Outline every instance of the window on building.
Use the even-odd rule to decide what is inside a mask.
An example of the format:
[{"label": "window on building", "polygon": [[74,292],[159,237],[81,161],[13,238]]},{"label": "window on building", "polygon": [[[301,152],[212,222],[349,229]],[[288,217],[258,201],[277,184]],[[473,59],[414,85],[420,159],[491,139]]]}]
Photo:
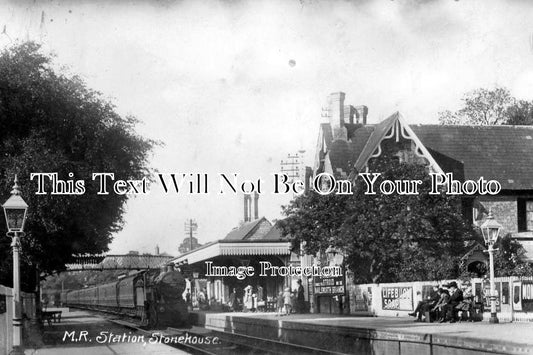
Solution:
[{"label": "window on building", "polygon": [[476,207],[472,207],[472,223],[475,224],[479,218],[479,209]]},{"label": "window on building", "polygon": [[517,199],[518,207],[518,231],[521,232],[529,231],[533,231],[533,200],[521,199]]},{"label": "window on building", "polygon": [[527,230],[529,231],[533,231],[533,201],[526,201],[526,212],[527,226]]}]

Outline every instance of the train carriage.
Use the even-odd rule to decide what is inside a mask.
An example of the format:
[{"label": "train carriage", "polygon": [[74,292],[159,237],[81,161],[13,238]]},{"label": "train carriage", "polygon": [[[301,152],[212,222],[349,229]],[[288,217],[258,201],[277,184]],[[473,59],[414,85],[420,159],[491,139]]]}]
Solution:
[{"label": "train carriage", "polygon": [[98,287],[91,287],[85,289],[79,290],[79,304],[91,307],[91,308],[96,306],[97,305],[98,297]]},{"label": "train carriage", "polygon": [[97,286],[99,291],[98,296],[98,306],[109,309],[118,309],[117,292],[117,282],[113,282],[108,284]]},{"label": "train carriage", "polygon": [[62,291],[60,294],[60,306],[64,306],[68,304],[68,295],[69,291]]},{"label": "train carriage", "polygon": [[117,286],[117,292],[118,306],[121,308],[134,308],[135,306],[134,284],[134,280],[135,276],[129,276],[118,281]]},{"label": "train carriage", "polygon": [[142,317],[146,316],[150,326],[169,325],[185,325],[188,321],[187,306],[182,296],[186,286],[185,280],[180,271],[176,271],[171,268],[164,272],[153,270],[143,271],[123,278],[118,281],[84,289],[65,292],[61,294],[63,305],[92,309],[117,312],[130,316]]},{"label": "train carriage", "polygon": [[[142,282],[145,273],[141,272],[124,278],[118,281],[117,286],[117,296],[119,308],[120,308],[122,313],[126,313],[132,316],[142,316],[142,308],[144,305],[144,289],[140,288],[145,284]],[[139,280],[141,280],[140,287],[139,286]]]}]

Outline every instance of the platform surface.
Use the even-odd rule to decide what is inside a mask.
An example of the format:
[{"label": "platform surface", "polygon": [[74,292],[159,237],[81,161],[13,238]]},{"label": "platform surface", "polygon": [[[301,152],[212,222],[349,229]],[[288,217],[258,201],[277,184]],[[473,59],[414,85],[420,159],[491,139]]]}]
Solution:
[{"label": "platform surface", "polygon": [[130,355],[153,354],[159,355],[186,354],[188,353],[160,343],[151,343],[148,338],[143,339],[134,331],[111,322],[99,316],[83,311],[70,311],[63,307],[61,322],[44,325],[43,343],[25,348],[25,355],[52,355],[59,354],[70,355],[74,354],[83,355],[87,354],[102,355]]},{"label": "platform surface", "polygon": [[533,348],[533,323],[525,323],[517,322],[513,323],[503,322],[496,324],[492,324],[485,321],[478,322],[434,323],[415,322],[415,317],[386,317],[350,316],[326,314],[293,314],[286,316],[279,316],[274,313],[233,312],[231,313],[218,313],[218,315],[253,318],[268,320],[276,320],[280,322],[286,322],[319,325],[331,327],[332,333],[337,328],[354,328],[426,335],[426,334],[453,337],[459,339],[472,340],[479,339],[479,342],[500,340],[506,342],[521,344]]}]

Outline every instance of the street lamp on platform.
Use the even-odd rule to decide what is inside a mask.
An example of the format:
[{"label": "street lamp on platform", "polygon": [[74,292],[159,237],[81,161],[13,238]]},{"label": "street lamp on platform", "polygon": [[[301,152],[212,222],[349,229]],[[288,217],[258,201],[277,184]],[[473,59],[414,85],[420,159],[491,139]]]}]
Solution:
[{"label": "street lamp on platform", "polygon": [[7,236],[12,238],[13,256],[13,307],[14,311],[13,316],[13,350],[12,354],[24,354],[22,343],[22,316],[20,291],[19,254],[21,246],[20,242],[20,238],[24,236],[23,230],[28,206],[25,201],[21,198],[17,177],[15,176],[13,189],[10,197],[3,205],[7,228],[8,228]]},{"label": "street lamp on platform", "polygon": [[497,317],[496,306],[496,296],[494,276],[494,259],[493,255],[495,250],[494,246],[499,236],[502,226],[494,218],[490,210],[486,221],[481,225],[481,229],[485,242],[488,246],[489,259],[490,271],[490,290],[491,312],[490,323],[500,323]]},{"label": "street lamp on platform", "polygon": [[325,251],[328,261],[334,262],[332,263],[337,266],[341,266],[343,262],[344,258],[343,254],[336,249],[331,246],[329,246]]}]

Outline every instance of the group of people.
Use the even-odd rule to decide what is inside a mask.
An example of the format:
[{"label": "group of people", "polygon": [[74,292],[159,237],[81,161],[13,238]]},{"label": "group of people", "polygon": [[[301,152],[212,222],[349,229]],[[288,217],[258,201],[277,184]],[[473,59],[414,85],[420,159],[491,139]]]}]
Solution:
[{"label": "group of people", "polygon": [[259,285],[255,287],[248,285],[243,290],[242,298],[238,297],[238,292],[236,288],[233,288],[228,300],[227,305],[230,311],[255,311],[263,307],[265,303],[263,299],[263,287]]},{"label": "group of people", "polygon": [[298,286],[296,290],[292,291],[288,287],[279,293],[277,299],[277,316],[287,315],[291,314],[294,310],[295,313],[305,313],[305,300],[304,289],[301,280],[297,280]]},{"label": "group of people", "polygon": [[[422,321],[422,317],[429,312],[436,315],[436,320],[441,323],[446,322],[452,323],[463,320],[474,321],[474,297],[470,281],[465,281],[463,285],[464,290],[460,289],[454,280],[448,284],[438,286],[434,286],[432,292],[426,300],[419,300],[414,312],[408,315],[416,317],[416,321]],[[420,298],[420,290],[416,293]]]}]

